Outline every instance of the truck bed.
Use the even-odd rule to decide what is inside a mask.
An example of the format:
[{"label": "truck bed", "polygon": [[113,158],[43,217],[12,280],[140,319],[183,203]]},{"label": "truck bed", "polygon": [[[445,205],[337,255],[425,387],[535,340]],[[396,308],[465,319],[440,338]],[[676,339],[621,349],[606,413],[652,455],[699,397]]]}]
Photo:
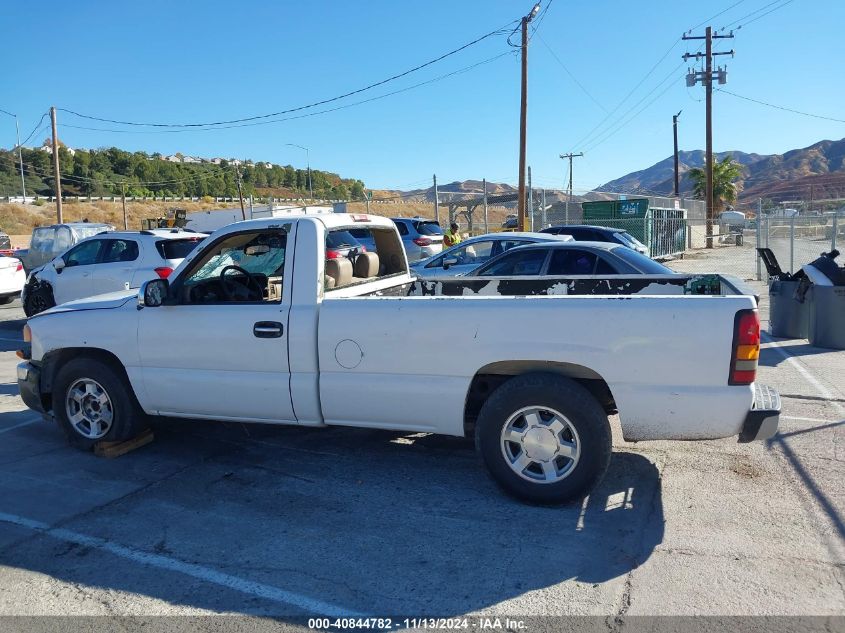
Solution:
[{"label": "truck bed", "polygon": [[718,274],[679,274],[671,275],[594,276],[502,277],[489,278],[469,277],[446,277],[421,280],[379,294],[399,296],[524,296],[567,295],[641,295],[752,296],[759,303],[759,297],[755,290],[737,277]]}]

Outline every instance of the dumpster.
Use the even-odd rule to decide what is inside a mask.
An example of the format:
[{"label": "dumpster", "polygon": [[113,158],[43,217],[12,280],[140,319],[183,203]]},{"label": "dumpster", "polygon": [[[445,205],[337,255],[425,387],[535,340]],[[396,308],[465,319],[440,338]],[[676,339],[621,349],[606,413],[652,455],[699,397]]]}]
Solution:
[{"label": "dumpster", "polygon": [[757,248],[758,252],[767,270],[770,279],[769,290],[769,332],[773,337],[790,338],[809,338],[809,305],[806,294],[807,286],[807,281],[800,272],[794,276],[787,272],[782,271],[773,252],[768,248]]},{"label": "dumpster", "polygon": [[845,349],[845,267],[841,268],[834,262],[840,252],[833,250],[807,265],[803,269],[808,278],[812,283],[809,299],[808,338],[812,345],[820,347],[841,350]]}]

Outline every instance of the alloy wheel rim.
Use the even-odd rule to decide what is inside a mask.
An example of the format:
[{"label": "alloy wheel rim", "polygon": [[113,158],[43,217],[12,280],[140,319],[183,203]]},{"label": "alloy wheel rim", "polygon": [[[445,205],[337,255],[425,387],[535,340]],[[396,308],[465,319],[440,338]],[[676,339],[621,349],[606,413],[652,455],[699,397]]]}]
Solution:
[{"label": "alloy wheel rim", "polygon": [[581,443],[577,431],[568,418],[556,410],[539,406],[529,406],[514,412],[503,425],[500,442],[502,453],[511,470],[522,478],[533,483],[546,484],[557,483],[570,475],[580,459]]},{"label": "alloy wheel rim", "polygon": [[87,439],[99,439],[105,436],[111,429],[114,417],[114,409],[108,393],[98,382],[89,378],[80,378],[72,383],[67,391],[66,402],[66,411],[68,420],[76,432]]}]

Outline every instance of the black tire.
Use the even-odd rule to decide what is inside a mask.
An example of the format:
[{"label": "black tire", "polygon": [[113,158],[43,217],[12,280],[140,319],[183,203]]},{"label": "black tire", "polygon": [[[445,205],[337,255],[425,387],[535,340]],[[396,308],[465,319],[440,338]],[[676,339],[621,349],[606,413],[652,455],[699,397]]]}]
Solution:
[{"label": "black tire", "polygon": [[[146,416],[140,407],[122,369],[97,359],[84,357],[72,359],[59,368],[53,383],[52,406],[54,416],[72,444],[84,450],[91,450],[98,441],[123,441],[133,438],[146,428],[147,424]],[[106,394],[109,404],[104,408],[111,412],[110,427],[106,433],[97,437],[88,437],[75,427],[69,418],[66,402],[70,388],[82,379],[96,382]],[[87,424],[87,431],[91,431],[91,425]]]},{"label": "black tire", "polygon": [[27,295],[23,308],[26,316],[31,317],[56,305],[52,293],[42,288]]},{"label": "black tire", "polygon": [[11,295],[13,296],[6,296],[0,297],[0,305],[6,305],[12,303],[16,297],[17,296]]},{"label": "black tire", "polygon": [[[576,382],[558,375],[538,372],[511,378],[496,389],[481,407],[476,426],[476,445],[489,472],[498,485],[511,495],[528,502],[542,504],[559,504],[582,498],[602,479],[609,465],[612,445],[610,426],[605,412],[590,392]],[[551,458],[560,477],[569,468],[568,474],[558,481],[543,483],[526,479],[532,476],[543,477],[541,463],[533,462],[519,474],[510,466],[510,461],[505,455],[506,450],[514,451],[519,444],[503,444],[503,431],[511,418],[518,412],[530,407],[553,410],[563,415],[572,428],[567,427],[562,437],[553,433],[552,437],[561,437],[572,440],[581,449],[576,460],[561,456]],[[522,428],[528,429],[526,418]]]}]

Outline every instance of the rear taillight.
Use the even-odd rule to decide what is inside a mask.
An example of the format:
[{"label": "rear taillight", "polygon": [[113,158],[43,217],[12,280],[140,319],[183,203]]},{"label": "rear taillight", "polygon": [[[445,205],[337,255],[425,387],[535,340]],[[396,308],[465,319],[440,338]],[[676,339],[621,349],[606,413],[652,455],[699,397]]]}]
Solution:
[{"label": "rear taillight", "polygon": [[429,246],[432,244],[432,240],[428,238],[422,237],[418,237],[413,240],[414,243],[420,247]]},{"label": "rear taillight", "polygon": [[341,256],[340,252],[335,250],[330,249],[326,249],[326,259],[337,259],[341,257]]},{"label": "rear taillight", "polygon": [[168,278],[173,271],[173,269],[169,267],[158,267],[154,269],[159,278],[164,279]]},{"label": "rear taillight", "polygon": [[23,265],[19,261],[16,267],[16,272],[19,272],[23,270]]},{"label": "rear taillight", "polygon": [[729,385],[751,385],[755,380],[760,348],[760,324],[759,315],[756,310],[743,310],[738,312],[735,318],[735,326],[733,347],[729,381]]}]

